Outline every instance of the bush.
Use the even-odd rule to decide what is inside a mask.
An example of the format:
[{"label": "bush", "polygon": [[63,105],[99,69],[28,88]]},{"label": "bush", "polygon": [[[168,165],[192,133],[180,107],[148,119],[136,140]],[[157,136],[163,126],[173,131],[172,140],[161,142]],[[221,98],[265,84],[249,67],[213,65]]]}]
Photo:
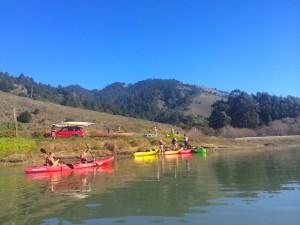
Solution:
[{"label": "bush", "polygon": [[255,130],[254,129],[244,128],[236,128],[229,126],[228,125],[226,132],[225,131],[226,135],[224,135],[231,138],[248,137],[253,137],[257,136],[257,134]]},{"label": "bush", "polygon": [[17,121],[21,122],[22,123],[29,123],[32,118],[31,114],[27,111],[26,111],[22,113],[17,117]]},{"label": "bush", "polygon": [[7,121],[9,122],[0,122],[0,130],[6,130],[6,129],[10,130],[14,130],[15,128],[15,122],[11,121]]},{"label": "bush", "polygon": [[37,107],[32,113],[36,115],[40,113],[40,111]]}]

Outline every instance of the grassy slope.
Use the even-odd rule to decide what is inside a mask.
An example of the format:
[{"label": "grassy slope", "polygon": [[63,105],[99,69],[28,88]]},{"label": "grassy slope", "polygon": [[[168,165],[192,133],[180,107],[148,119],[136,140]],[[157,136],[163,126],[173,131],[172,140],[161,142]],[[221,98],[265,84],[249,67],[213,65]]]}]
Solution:
[{"label": "grassy slope", "polygon": [[146,133],[153,132],[152,128],[157,125],[159,133],[169,133],[173,127],[173,126],[166,124],[162,124],[144,120],[137,119],[104,113],[81,109],[58,105],[51,103],[33,100],[25,97],[20,97],[0,91],[0,121],[2,122],[13,121],[13,107],[15,107],[17,115],[25,111],[33,112],[35,109],[39,109],[39,113],[36,115],[32,114],[32,119],[29,124],[26,124],[27,129],[36,129],[49,130],[52,124],[62,122],[69,118],[71,118],[77,121],[86,121],[96,123],[88,128],[87,131],[104,130],[104,126],[109,126],[112,130],[117,128],[118,124],[121,124],[121,130],[125,132]]},{"label": "grassy slope", "polygon": [[199,95],[194,98],[190,106],[190,113],[194,115],[200,115],[204,117],[209,117],[211,112],[211,105],[215,102],[222,99],[223,98],[227,98],[228,96],[228,94],[212,89],[204,87],[201,87],[201,88],[203,92]]}]

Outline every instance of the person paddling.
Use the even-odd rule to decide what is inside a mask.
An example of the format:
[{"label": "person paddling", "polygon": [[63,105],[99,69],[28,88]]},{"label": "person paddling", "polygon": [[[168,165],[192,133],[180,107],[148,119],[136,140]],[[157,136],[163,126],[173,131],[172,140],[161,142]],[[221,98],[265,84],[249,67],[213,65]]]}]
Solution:
[{"label": "person paddling", "polygon": [[[80,162],[83,163],[88,163],[95,162],[95,159],[90,149],[86,143],[88,149],[80,155]],[[88,160],[87,153],[88,152],[90,152],[91,156],[92,154],[93,160]]]},{"label": "person paddling", "polygon": [[83,163],[87,163],[88,161],[87,155],[86,152],[83,152],[80,156],[80,162]]},{"label": "person paddling", "polygon": [[50,151],[49,153],[48,151],[47,157],[46,157],[44,165],[47,166],[60,166],[59,161],[59,159],[55,160],[54,157],[54,153]]}]

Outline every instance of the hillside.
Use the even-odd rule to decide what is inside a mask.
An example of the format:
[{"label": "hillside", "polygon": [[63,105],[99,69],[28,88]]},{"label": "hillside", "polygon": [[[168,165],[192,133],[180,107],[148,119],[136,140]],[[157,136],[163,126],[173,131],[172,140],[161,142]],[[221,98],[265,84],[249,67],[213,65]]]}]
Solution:
[{"label": "hillside", "polygon": [[66,87],[59,86],[57,88],[47,85],[36,83],[33,79],[22,74],[18,77],[11,76],[7,73],[0,72],[0,90],[5,92],[38,100],[50,102],[57,104],[62,105],[104,112],[159,122],[172,124],[186,129],[203,122],[203,118],[207,118],[210,114],[211,110],[211,105],[216,101],[226,97],[229,94],[212,89],[189,84],[185,84],[176,80],[149,79],[132,84],[127,84],[118,82],[111,84],[100,90],[87,90],[78,85],[74,85]]},{"label": "hillside", "polygon": [[59,123],[68,119],[93,122],[95,124],[89,127],[87,131],[102,130],[107,126],[112,129],[117,128],[118,124],[121,124],[121,130],[125,132],[145,133],[154,132],[151,130],[154,126],[158,126],[159,132],[169,133],[172,128],[177,129],[173,126],[166,124],[157,123],[140,119],[137,119],[100,112],[98,112],[65,106],[52,103],[35,100],[25,97],[21,97],[0,91],[0,121],[3,122],[13,121],[13,109],[15,106],[17,115],[25,111],[32,113],[36,109],[40,110],[38,114],[32,114],[32,119],[30,123],[24,125],[26,129],[35,130],[49,130],[54,123]]},{"label": "hillside", "polygon": [[206,118],[210,116],[211,112],[211,105],[215,102],[222,99],[227,99],[228,97],[228,93],[209,88],[202,86],[198,88],[202,89],[201,90],[200,94],[194,97],[191,102],[189,108],[188,112],[195,116],[206,117]]},{"label": "hillside", "polygon": [[[24,102],[29,99],[51,103],[53,110],[58,105],[71,107],[78,109],[65,114],[56,113],[67,110],[43,111],[47,106],[38,107],[34,106],[30,108],[29,112],[39,119],[37,122],[38,126],[45,124],[67,120],[92,120],[96,121],[98,117],[90,118],[86,116],[93,112],[109,113],[107,114],[98,114],[101,118],[98,129],[105,127],[110,127],[112,131],[124,118],[136,118],[148,121],[152,121],[163,124],[171,124],[184,130],[189,130],[193,128],[197,128],[203,131],[207,135],[211,135],[213,131],[211,128],[216,130],[224,127],[231,126],[237,128],[257,129],[260,127],[269,125],[273,122],[287,118],[295,118],[300,117],[300,99],[296,97],[290,96],[285,97],[272,95],[265,92],[259,92],[254,95],[250,95],[244,91],[236,89],[228,93],[205,87],[190,84],[186,84],[173,79],[164,80],[160,79],[150,79],[137,82],[133,84],[129,84],[118,82],[113,83],[100,90],[87,90],[78,85],[74,85],[65,87],[60,86],[54,87],[35,82],[33,79],[22,74],[18,77],[11,76],[7,73],[0,72],[0,90],[12,94],[23,97]],[[124,130],[133,130],[134,126],[131,121]],[[108,114],[120,116],[113,119],[104,119]],[[20,103],[18,111],[20,113],[25,111]],[[79,109],[91,110],[89,113],[84,113]],[[54,119],[49,118],[49,115],[55,115]],[[144,125],[140,129],[145,130]],[[39,115],[34,113],[39,111]]]}]

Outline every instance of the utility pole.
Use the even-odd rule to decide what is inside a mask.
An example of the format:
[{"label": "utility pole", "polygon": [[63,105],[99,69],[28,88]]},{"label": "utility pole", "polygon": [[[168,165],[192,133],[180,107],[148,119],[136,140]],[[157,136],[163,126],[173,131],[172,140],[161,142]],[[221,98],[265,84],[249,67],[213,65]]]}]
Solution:
[{"label": "utility pole", "polygon": [[33,84],[31,87],[31,94],[30,95],[32,99],[33,96]]},{"label": "utility pole", "polygon": [[15,122],[15,128],[16,134],[16,138],[18,138],[18,125],[17,120],[16,109],[17,108],[13,107],[13,115]]}]

